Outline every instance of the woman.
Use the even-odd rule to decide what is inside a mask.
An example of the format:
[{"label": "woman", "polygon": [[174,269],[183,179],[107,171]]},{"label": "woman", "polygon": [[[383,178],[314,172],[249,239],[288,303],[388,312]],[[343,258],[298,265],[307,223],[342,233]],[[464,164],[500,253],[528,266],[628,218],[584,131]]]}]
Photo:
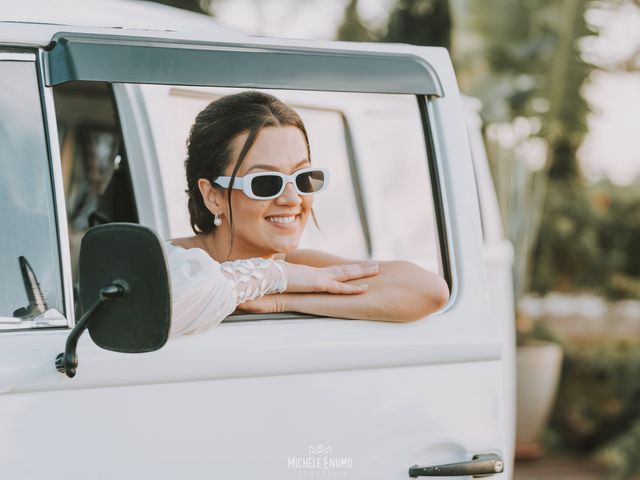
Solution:
[{"label": "woman", "polygon": [[[328,180],[328,171],[311,167],[310,150],[306,130],[299,116],[289,107],[271,95],[253,91],[226,96],[209,104],[197,117],[188,141],[188,157],[185,163],[188,188],[190,220],[195,236],[174,240],[172,274],[184,267],[187,255],[209,263],[209,271],[221,262],[220,270],[237,285],[247,285],[254,271],[272,273],[257,292],[255,283],[249,290],[251,295],[237,294],[235,299],[239,311],[261,313],[291,311],[327,316],[399,322],[416,320],[440,309],[448,300],[448,287],[442,278],[411,263],[402,261],[357,263],[325,252],[298,249],[301,235],[310,215],[315,220],[312,209],[313,195],[322,191]],[[200,303],[210,302],[211,295],[205,295],[188,281],[178,285],[179,298],[197,298]],[[289,279],[286,287],[277,281],[279,267],[281,276]],[[239,265],[246,273],[237,271]],[[222,311],[231,307],[226,303]]]}]

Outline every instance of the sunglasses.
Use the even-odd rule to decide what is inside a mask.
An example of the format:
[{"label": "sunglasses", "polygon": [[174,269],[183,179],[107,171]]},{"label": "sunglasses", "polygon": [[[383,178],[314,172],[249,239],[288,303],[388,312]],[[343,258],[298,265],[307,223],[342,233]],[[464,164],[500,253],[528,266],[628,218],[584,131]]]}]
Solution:
[{"label": "sunglasses", "polygon": [[296,191],[299,195],[314,195],[324,190],[328,184],[329,174],[328,169],[308,167],[297,171],[290,175],[288,175],[278,172],[259,172],[248,174],[242,177],[236,177],[230,188],[231,177],[227,176],[221,176],[216,179],[214,183],[224,188],[228,188],[241,189],[245,195],[252,199],[261,200],[267,200],[277,198],[283,193],[285,188],[288,183],[292,183]]}]

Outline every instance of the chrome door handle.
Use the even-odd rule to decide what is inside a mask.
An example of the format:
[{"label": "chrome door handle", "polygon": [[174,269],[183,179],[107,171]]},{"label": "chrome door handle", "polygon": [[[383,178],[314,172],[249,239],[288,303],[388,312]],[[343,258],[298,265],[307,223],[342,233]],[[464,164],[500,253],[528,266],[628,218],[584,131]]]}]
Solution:
[{"label": "chrome door handle", "polygon": [[413,478],[424,476],[485,476],[503,472],[504,467],[504,463],[500,456],[493,454],[478,454],[470,461],[423,467],[416,465],[409,468],[409,476]]}]

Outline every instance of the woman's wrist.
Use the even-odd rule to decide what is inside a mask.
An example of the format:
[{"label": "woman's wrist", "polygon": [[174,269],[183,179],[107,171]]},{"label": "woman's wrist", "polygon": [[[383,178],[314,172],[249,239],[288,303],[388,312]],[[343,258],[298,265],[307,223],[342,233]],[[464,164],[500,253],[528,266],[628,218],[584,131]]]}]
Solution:
[{"label": "woman's wrist", "polygon": [[250,258],[221,263],[221,272],[233,283],[233,287],[236,294],[236,303],[239,304],[254,300],[264,295],[274,294],[286,291],[287,287],[287,273],[282,261],[276,261],[268,259],[256,258]]},{"label": "woman's wrist", "polygon": [[277,259],[279,260],[271,260],[278,272],[278,279],[276,283],[274,293],[283,293],[287,290],[289,277],[287,269],[287,265],[285,261]]}]

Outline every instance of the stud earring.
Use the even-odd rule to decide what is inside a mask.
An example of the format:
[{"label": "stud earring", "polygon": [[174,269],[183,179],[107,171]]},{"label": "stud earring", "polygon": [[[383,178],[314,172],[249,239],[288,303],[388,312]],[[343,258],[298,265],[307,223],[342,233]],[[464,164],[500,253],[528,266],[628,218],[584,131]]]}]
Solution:
[{"label": "stud earring", "polygon": [[217,213],[215,214],[214,215],[214,220],[213,222],[215,226],[220,226],[222,223],[222,221],[219,215]]}]

